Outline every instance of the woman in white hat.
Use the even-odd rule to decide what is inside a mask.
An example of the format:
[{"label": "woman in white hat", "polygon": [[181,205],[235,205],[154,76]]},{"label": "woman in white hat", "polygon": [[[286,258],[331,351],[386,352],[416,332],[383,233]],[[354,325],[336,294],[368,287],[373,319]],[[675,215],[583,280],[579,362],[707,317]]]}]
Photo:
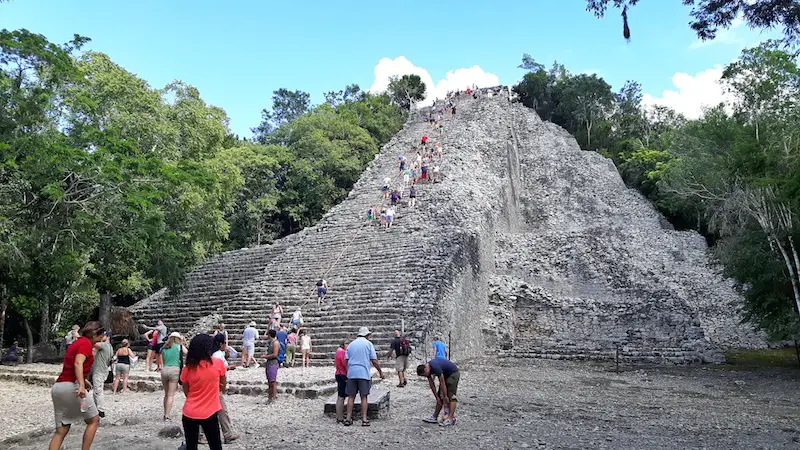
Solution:
[{"label": "woman in white hat", "polygon": [[183,363],[183,358],[187,351],[183,344],[184,340],[180,333],[176,332],[172,332],[169,336],[168,340],[163,347],[162,352],[164,365],[161,374],[161,378],[164,394],[163,406],[164,410],[163,420],[167,421],[171,420],[170,416],[174,401],[174,397],[178,387],[178,383]]}]

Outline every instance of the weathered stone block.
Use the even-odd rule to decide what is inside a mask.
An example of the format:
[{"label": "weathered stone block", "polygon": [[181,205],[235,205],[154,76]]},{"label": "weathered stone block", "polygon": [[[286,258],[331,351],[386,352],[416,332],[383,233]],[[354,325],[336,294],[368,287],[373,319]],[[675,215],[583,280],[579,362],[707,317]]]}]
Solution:
[{"label": "weathered stone block", "polygon": [[[370,394],[368,397],[368,407],[367,414],[369,419],[376,419],[388,417],[390,402],[390,392],[386,389],[373,386]],[[324,406],[324,413],[329,416],[335,416],[336,412],[336,402],[339,394],[333,394],[326,402]],[[361,417],[361,403],[359,398],[356,398],[353,411],[353,418]],[[345,409],[349,400],[345,399]]]}]

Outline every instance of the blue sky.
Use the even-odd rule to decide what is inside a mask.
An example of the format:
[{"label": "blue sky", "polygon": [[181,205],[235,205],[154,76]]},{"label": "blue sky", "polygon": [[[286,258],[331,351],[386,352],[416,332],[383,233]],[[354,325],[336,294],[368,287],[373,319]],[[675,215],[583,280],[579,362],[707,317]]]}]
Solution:
[{"label": "blue sky", "polygon": [[356,82],[365,90],[376,84],[374,68],[385,57],[384,70],[404,66],[398,56],[429,73],[434,84],[456,69],[481,66],[454,79],[473,76],[491,80],[481,72],[497,75],[501,84],[514,84],[523,74],[517,67],[524,52],[549,66],[556,59],[573,72],[596,72],[617,89],[628,79],[639,80],[652,103],[664,102],[676,108],[697,109],[704,98],[712,104],[721,92],[710,92],[719,67],[733,60],[742,49],[777,34],[759,34],[739,24],[711,44],[699,44],[687,25],[690,11],[677,0],[647,0],[629,11],[633,39],[627,44],[621,36],[622,22],[616,9],[602,20],[585,11],[585,0],[543,0],[479,2],[471,0],[427,2],[408,0],[381,7],[375,0],[282,2],[267,0],[213,2],[174,0],[124,2],[105,0],[13,0],[0,4],[0,28],[26,28],[57,42],[66,42],[76,33],[92,38],[88,48],[109,54],[113,60],[159,89],[176,78],[198,87],[205,101],[224,108],[231,118],[231,131],[250,137],[249,129],[259,123],[261,109],[269,106],[272,91],[282,87],[310,92],[314,103],[323,102],[323,93]]}]

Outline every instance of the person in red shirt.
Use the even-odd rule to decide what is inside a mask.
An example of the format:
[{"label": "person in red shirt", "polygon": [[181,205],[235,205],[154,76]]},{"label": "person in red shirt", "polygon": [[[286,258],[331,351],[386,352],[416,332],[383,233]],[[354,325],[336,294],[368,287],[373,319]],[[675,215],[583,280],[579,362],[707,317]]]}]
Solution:
[{"label": "person in red shirt", "polygon": [[200,428],[202,428],[211,450],[222,450],[222,444],[218,414],[222,407],[220,400],[220,392],[226,392],[226,369],[222,360],[211,357],[215,350],[213,337],[206,334],[201,334],[194,337],[190,342],[185,364],[180,376],[186,400],[183,407],[183,425],[187,450],[197,450]]},{"label": "person in red shirt", "polygon": [[426,145],[428,140],[428,136],[427,135],[423,135],[421,139],[421,143],[424,147]]},{"label": "person in red shirt", "polygon": [[98,321],[87,322],[81,331],[81,336],[67,349],[61,373],[51,389],[51,396],[53,400],[56,430],[49,445],[49,450],[59,450],[70,430],[71,424],[79,420],[83,420],[87,426],[84,432],[82,444],[82,450],[89,450],[91,446],[99,425],[99,414],[92,395],[87,395],[87,391],[93,387],[88,379],[94,359],[92,350],[94,345],[103,339],[105,330]]},{"label": "person in red shirt", "polygon": [[337,384],[338,395],[336,405],[336,417],[337,423],[343,423],[344,403],[344,399],[347,397],[346,390],[348,368],[347,364],[346,355],[347,342],[342,341],[335,354],[335,377]]}]

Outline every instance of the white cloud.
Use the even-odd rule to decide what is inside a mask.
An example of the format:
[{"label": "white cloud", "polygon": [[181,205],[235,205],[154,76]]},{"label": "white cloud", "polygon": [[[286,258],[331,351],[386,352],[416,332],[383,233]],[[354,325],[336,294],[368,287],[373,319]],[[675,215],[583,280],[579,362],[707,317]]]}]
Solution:
[{"label": "white cloud", "polygon": [[719,83],[723,70],[719,65],[708,69],[693,76],[689,74],[680,72],[673,74],[672,81],[676,90],[665,90],[659,98],[648,94],[643,94],[643,102],[646,106],[663,105],[671,108],[691,119],[699,118],[702,114],[703,108],[716,106],[720,103],[732,104],[733,98],[731,94],[725,92]]},{"label": "white cloud", "polygon": [[387,90],[390,77],[410,74],[419,75],[426,88],[427,98],[422,104],[430,104],[436,98],[444,98],[448,91],[465,89],[474,85],[481,87],[492,87],[500,84],[499,77],[495,74],[484,72],[480,66],[476,65],[469,68],[461,68],[447,72],[444,78],[435,83],[427,70],[416,66],[402,55],[394,59],[382,58],[374,68],[375,79],[369,91],[375,93]]}]

